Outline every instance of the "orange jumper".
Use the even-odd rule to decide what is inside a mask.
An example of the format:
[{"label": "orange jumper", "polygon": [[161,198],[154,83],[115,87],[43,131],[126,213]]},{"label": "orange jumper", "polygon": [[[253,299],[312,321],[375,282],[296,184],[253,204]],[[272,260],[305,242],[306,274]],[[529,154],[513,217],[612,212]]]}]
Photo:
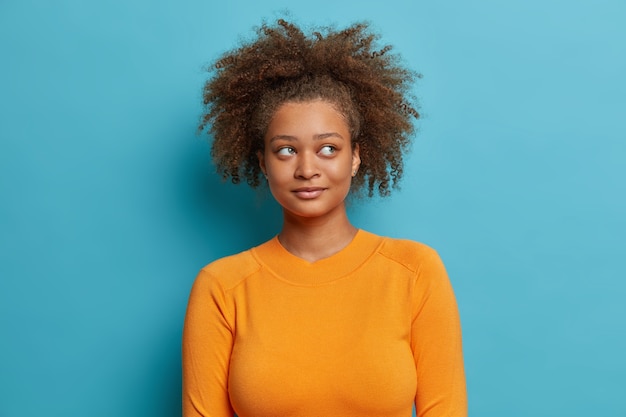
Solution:
[{"label": "orange jumper", "polygon": [[191,291],[183,335],[183,417],[231,417],[235,413],[240,417],[410,417],[415,403],[418,417],[465,417],[467,409],[460,324],[454,295],[443,265],[434,250],[420,243],[381,237],[361,230],[344,250],[312,264],[287,252],[276,238],[245,252],[218,260],[202,269]]}]

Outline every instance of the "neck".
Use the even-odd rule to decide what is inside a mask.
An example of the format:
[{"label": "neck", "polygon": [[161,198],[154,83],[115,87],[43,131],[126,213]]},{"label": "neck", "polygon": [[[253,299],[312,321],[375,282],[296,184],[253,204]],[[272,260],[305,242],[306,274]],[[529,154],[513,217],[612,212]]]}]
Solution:
[{"label": "neck", "polygon": [[287,251],[309,262],[314,262],[337,253],[349,244],[357,233],[357,229],[349,221],[344,209],[341,214],[328,217],[304,218],[298,217],[285,212],[283,227],[278,237],[281,244]]}]

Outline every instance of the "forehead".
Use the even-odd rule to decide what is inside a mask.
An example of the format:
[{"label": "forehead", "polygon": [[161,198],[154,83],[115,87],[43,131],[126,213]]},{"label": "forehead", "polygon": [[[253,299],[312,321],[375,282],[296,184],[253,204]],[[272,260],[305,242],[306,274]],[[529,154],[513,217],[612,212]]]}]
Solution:
[{"label": "forehead", "polygon": [[280,105],[275,112],[267,128],[266,137],[270,137],[279,134],[283,135],[292,134],[303,134],[301,135],[313,134],[317,135],[335,131],[340,132],[341,136],[347,135],[349,139],[349,127],[345,116],[337,110],[336,106],[329,102],[324,100],[312,100],[303,102],[287,102]]}]

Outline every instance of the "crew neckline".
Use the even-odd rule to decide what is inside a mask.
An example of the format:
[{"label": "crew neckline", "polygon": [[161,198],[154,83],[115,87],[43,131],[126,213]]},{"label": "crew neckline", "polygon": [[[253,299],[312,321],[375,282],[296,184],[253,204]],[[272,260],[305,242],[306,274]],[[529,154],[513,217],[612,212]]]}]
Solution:
[{"label": "crew neckline", "polygon": [[251,252],[258,262],[271,271],[278,279],[300,285],[319,285],[337,280],[351,273],[366,261],[377,249],[382,244],[383,238],[363,230],[359,229],[350,243],[339,251],[328,257],[316,261],[310,262],[295,255],[286,250],[279,241],[277,236],[263,244],[252,249]]}]

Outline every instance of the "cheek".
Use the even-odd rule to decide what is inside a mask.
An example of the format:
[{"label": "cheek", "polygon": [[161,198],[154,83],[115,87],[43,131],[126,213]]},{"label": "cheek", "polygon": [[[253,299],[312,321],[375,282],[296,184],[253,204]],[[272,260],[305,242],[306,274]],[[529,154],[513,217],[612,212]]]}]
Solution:
[{"label": "cheek", "polygon": [[272,194],[276,194],[276,192],[282,192],[284,188],[288,187],[293,179],[293,174],[288,168],[283,165],[279,166],[270,165],[267,166],[267,180],[270,190]]},{"label": "cheek", "polygon": [[339,180],[347,179],[351,178],[352,168],[352,158],[350,158],[345,160],[338,164],[333,165],[329,170],[329,174],[335,178]]}]

